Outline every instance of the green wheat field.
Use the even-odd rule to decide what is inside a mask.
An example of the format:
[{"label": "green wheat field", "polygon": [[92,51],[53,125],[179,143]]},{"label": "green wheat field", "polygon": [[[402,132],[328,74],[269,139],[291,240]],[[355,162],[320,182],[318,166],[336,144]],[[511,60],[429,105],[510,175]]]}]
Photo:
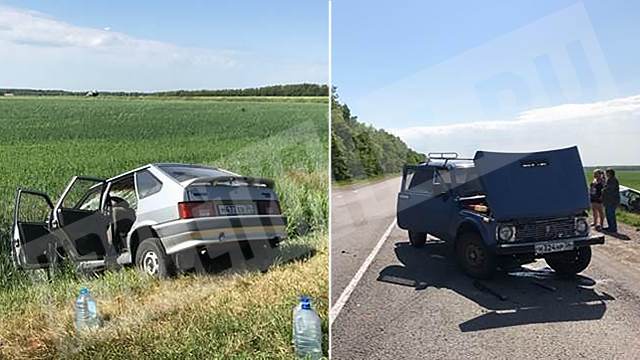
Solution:
[{"label": "green wheat field", "polygon": [[[105,97],[95,98],[56,97],[17,97],[0,99],[0,317],[0,358],[131,358],[288,359],[293,356],[291,344],[291,312],[299,294],[310,294],[323,321],[326,353],[328,273],[327,229],[328,209],[328,141],[327,100],[322,98],[178,99]],[[257,273],[210,275],[184,275],[168,280],[151,280],[132,269],[87,278],[72,271],[58,271],[49,283],[42,274],[30,274],[14,271],[7,254],[15,190],[19,186],[45,191],[55,201],[72,175],[87,175],[107,178],[150,162],[180,162],[212,165],[245,175],[274,179],[283,210],[289,221],[288,230],[290,239],[283,249],[310,249],[310,255],[302,259],[279,264],[265,274]],[[89,286],[106,324],[94,333],[76,337],[73,325],[73,301],[81,286]]]}]

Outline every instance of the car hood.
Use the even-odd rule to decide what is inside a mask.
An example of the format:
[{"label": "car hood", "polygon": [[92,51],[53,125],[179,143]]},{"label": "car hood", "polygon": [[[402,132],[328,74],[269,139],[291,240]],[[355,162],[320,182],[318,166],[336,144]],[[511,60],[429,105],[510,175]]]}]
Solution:
[{"label": "car hood", "polygon": [[486,194],[488,204],[495,219],[501,221],[516,219],[567,216],[579,213],[589,208],[589,197],[583,168],[577,146],[564,149],[529,153],[504,153],[479,151],[475,154],[474,162]]}]

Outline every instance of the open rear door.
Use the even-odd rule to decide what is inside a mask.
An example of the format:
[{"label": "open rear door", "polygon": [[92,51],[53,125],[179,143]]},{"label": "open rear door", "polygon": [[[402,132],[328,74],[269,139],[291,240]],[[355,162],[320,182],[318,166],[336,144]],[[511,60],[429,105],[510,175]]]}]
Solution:
[{"label": "open rear door", "polygon": [[16,195],[13,224],[13,229],[11,243],[11,251],[13,256],[14,264],[21,269],[36,269],[48,267],[55,257],[55,250],[60,244],[59,239],[50,231],[48,220],[51,215],[53,205],[49,197],[45,194],[40,192],[22,189],[18,189]]},{"label": "open rear door", "polygon": [[53,227],[61,231],[62,235],[74,251],[73,258],[78,261],[103,260],[108,249],[107,234],[109,223],[108,217],[102,212],[101,207],[105,184],[104,180],[90,177],[83,177],[77,176],[72,178],[62,195],[54,207]]}]

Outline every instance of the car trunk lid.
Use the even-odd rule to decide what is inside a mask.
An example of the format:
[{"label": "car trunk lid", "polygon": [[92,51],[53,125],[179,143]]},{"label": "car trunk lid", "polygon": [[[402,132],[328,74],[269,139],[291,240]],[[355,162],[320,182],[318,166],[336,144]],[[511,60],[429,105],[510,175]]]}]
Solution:
[{"label": "car trunk lid", "polygon": [[488,203],[495,220],[502,221],[514,219],[571,216],[589,208],[589,200],[585,177],[577,146],[564,149],[529,153],[506,153],[478,151],[474,158],[474,162],[480,176],[480,180],[486,193]]},{"label": "car trunk lid", "polygon": [[224,176],[220,177],[210,177],[193,179],[185,182],[185,202],[179,206],[181,217],[225,216],[260,215],[280,215],[281,211],[277,196],[273,190],[274,183],[268,179],[234,176]]}]

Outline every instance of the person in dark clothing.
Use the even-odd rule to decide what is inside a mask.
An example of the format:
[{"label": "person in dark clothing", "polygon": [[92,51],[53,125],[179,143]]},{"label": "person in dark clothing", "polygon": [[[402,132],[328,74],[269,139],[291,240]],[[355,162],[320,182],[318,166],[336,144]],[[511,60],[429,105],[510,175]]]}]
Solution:
[{"label": "person in dark clothing", "polygon": [[603,205],[602,192],[604,185],[605,181],[604,176],[604,172],[600,169],[596,169],[593,173],[593,179],[590,185],[590,197],[592,212],[594,220],[593,225],[597,231],[601,231],[604,221],[604,210]]},{"label": "person in dark clothing", "polygon": [[615,175],[615,170],[610,168],[606,170],[606,182],[603,189],[603,202],[605,209],[605,214],[608,227],[602,230],[617,233],[616,209],[620,203],[619,183]]}]

